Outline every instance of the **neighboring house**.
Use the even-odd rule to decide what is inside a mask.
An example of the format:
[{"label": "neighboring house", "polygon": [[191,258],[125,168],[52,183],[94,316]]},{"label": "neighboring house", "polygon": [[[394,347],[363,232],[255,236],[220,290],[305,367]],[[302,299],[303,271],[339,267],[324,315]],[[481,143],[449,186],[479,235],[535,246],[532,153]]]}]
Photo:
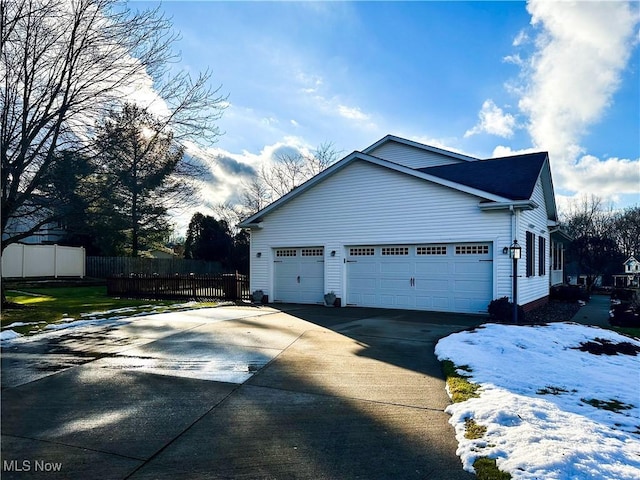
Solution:
[{"label": "neighboring house", "polygon": [[[26,232],[32,229],[37,225],[51,216],[51,209],[44,207],[35,208],[28,205],[21,208],[18,216],[9,218],[6,228],[2,233],[2,240],[21,233]],[[50,245],[58,243],[68,234],[61,221],[47,222],[39,228],[36,233],[24,238],[20,239],[18,243],[29,244],[41,244]]]},{"label": "neighboring house", "polygon": [[562,283],[564,236],[558,233],[557,212],[548,156],[545,152],[482,160],[388,135],[363,151],[352,153],[240,224],[251,231],[250,275],[251,289],[263,291],[271,302],[322,303],[324,294],[333,291],[343,305],[474,313],[486,312],[490,300],[506,296],[512,298],[512,262],[507,249],[516,238],[522,247],[522,258],[518,263],[518,303],[529,308],[547,301],[551,284]]},{"label": "neighboring house", "polygon": [[157,248],[147,252],[149,258],[166,259],[174,259],[179,257],[174,251],[169,248]]},{"label": "neighboring house", "polygon": [[640,287],[640,262],[632,255],[623,263],[624,269],[624,274],[620,275],[613,275],[614,282],[614,286],[626,288],[636,288]]},{"label": "neighboring house", "polygon": [[[589,282],[589,276],[585,274],[568,274],[567,277],[567,284],[572,285],[587,286]],[[603,287],[603,279],[602,275],[598,275],[592,279],[592,286],[597,287]]]}]

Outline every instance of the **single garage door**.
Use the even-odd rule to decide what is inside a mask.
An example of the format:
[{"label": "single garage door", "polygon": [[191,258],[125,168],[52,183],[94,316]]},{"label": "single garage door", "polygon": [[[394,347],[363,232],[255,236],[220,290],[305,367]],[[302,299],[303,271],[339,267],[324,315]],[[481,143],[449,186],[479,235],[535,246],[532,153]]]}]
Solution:
[{"label": "single garage door", "polygon": [[488,243],[459,243],[389,246],[355,246],[347,248],[347,305],[471,313],[485,312],[493,296],[492,279],[493,275],[492,256],[492,245]]},{"label": "single garage door", "polygon": [[324,247],[301,247],[299,248],[276,248],[274,254],[274,301],[290,303],[323,303],[324,289]]}]

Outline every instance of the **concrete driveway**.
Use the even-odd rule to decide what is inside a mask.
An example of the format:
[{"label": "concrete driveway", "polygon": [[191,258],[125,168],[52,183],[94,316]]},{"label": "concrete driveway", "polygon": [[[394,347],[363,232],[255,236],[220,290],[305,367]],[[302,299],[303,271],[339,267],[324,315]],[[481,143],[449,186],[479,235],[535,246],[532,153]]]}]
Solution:
[{"label": "concrete driveway", "polygon": [[475,478],[461,469],[454,433],[443,410],[449,403],[439,365],[433,354],[435,342],[444,335],[484,322],[483,317],[369,309],[309,307],[287,305],[279,307],[225,307],[133,318],[118,322],[57,331],[7,345],[2,350],[2,478],[71,478],[134,479],[181,478],[365,479],[408,478],[453,480]]}]

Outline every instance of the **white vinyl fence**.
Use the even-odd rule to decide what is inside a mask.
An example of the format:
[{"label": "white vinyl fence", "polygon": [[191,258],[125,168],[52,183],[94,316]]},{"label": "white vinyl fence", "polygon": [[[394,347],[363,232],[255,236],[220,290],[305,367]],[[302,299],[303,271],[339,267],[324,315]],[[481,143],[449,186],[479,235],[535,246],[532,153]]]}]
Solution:
[{"label": "white vinyl fence", "polygon": [[2,255],[2,278],[49,277],[85,277],[85,249],[81,247],[70,247],[54,245],[38,245],[12,244],[6,247]]}]

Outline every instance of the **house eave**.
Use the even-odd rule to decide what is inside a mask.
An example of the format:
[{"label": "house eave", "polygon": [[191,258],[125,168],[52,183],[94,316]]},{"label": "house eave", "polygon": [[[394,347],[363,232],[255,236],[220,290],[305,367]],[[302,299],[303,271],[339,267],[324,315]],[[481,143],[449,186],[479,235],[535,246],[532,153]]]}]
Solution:
[{"label": "house eave", "polygon": [[483,211],[505,210],[509,210],[513,209],[518,210],[533,210],[540,207],[537,203],[532,200],[524,200],[520,201],[500,202],[491,202],[487,203],[481,202],[478,207]]},{"label": "house eave", "polygon": [[264,227],[264,223],[262,221],[258,222],[247,222],[249,223],[242,222],[238,224],[238,227],[246,229],[261,229]]}]

